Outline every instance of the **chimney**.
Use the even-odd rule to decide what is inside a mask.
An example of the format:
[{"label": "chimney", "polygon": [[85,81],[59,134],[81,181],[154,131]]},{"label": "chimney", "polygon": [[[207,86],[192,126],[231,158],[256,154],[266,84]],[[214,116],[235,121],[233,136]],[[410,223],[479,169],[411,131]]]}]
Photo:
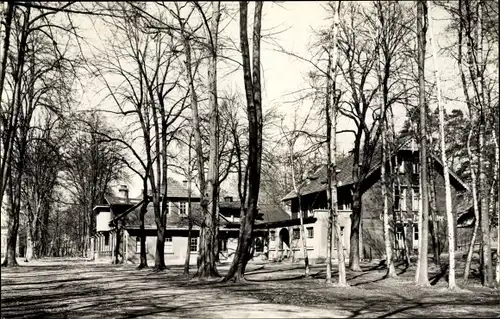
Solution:
[{"label": "chimney", "polygon": [[231,196],[226,196],[225,198],[224,196],[224,201],[227,202],[232,202],[233,201],[233,197]]},{"label": "chimney", "polygon": [[126,198],[128,201],[129,196],[128,191],[128,189],[127,185],[120,185],[119,191],[120,197]]}]

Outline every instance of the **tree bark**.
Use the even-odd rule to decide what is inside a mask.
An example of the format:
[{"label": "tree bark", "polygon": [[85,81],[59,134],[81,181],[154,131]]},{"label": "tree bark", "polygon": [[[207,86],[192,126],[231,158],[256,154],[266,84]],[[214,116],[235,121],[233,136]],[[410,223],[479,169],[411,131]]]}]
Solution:
[{"label": "tree bark", "polygon": [[192,188],[191,179],[191,151],[192,133],[189,137],[188,154],[188,214],[187,212],[188,218],[188,235],[187,239],[188,243],[186,249],[186,254],[183,273],[187,276],[189,274],[190,264],[190,255],[191,251],[190,247],[192,235],[192,228],[193,224],[192,220],[191,197],[191,186]]},{"label": "tree bark", "polygon": [[427,140],[426,127],[427,107],[425,99],[425,77],[424,73],[425,61],[425,52],[427,24],[427,6],[424,0],[417,1],[417,20],[418,54],[419,97],[420,119],[420,169],[422,207],[421,212],[422,230],[419,234],[419,244],[418,269],[416,283],[419,286],[429,286],[428,273],[428,216],[429,203],[427,186],[428,188],[427,157]]}]

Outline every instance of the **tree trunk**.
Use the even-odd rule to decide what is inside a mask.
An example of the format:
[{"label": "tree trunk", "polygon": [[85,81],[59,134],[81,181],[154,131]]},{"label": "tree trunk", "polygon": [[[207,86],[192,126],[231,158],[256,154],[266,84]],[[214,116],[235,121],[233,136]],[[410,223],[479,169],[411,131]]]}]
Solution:
[{"label": "tree trunk", "polygon": [[149,203],[149,199],[147,187],[148,181],[147,183],[147,179],[148,171],[143,178],[143,202],[140,209],[140,263],[137,269],[148,268],[147,255],[146,246],[145,221],[145,215],[147,212],[147,208]]},{"label": "tree trunk", "polygon": [[[302,245],[304,260],[305,272],[304,274],[305,278],[309,278],[310,268],[308,255],[307,248],[306,237],[304,223],[304,213],[302,209],[300,209],[300,234],[302,241]],[[299,207],[301,207],[301,197],[299,193],[298,197],[299,203]]]},{"label": "tree trunk", "polygon": [[190,264],[190,254],[191,250],[190,247],[192,235],[192,228],[193,224],[192,221],[191,198],[191,173],[192,175],[191,168],[191,149],[192,133],[189,137],[188,154],[188,232],[186,254],[183,273],[187,275],[189,274]]},{"label": "tree trunk", "polygon": [[[336,161],[337,147],[336,139],[337,129],[337,117],[339,98],[336,94],[336,83],[334,80],[333,85],[334,102],[333,105],[333,119],[331,129],[332,129],[331,136],[331,151],[332,155],[331,160],[332,186],[332,198],[333,220],[335,229],[337,252],[338,260],[339,286],[348,286],[346,279],[346,271],[345,262],[344,245],[343,234],[341,230],[338,212],[337,179],[337,165]],[[338,24],[339,16],[339,11],[340,7],[338,7],[335,16],[335,20]]]},{"label": "tree trunk", "polygon": [[[480,202],[481,218],[482,250],[482,263],[484,267],[483,272],[485,278],[483,278],[483,284],[490,287],[493,286],[493,273],[491,255],[490,231],[489,208],[487,191],[485,166],[483,162],[484,142],[484,137],[486,129],[485,117],[484,115],[485,107],[484,88],[483,81],[484,71],[477,72],[477,89],[478,91],[477,98],[480,110],[479,121],[479,155],[478,161]],[[483,6],[482,1],[479,1],[478,6],[478,15],[477,38],[478,47],[477,50],[477,69],[483,69],[483,51],[482,47],[483,41],[483,35],[482,14]]]},{"label": "tree trunk", "polygon": [[431,240],[432,238],[433,260],[436,266],[440,266],[440,255],[439,240],[438,235],[439,237],[439,232],[436,212],[437,214],[436,199],[436,190],[434,169],[434,165],[432,164],[433,160],[429,158],[429,168],[430,166],[429,175],[429,185],[428,190],[429,194],[430,212],[432,223],[430,228]]},{"label": "tree trunk", "polygon": [[[328,75],[327,79],[325,111],[326,115],[326,125],[327,163],[327,198],[328,216],[327,239],[326,266],[326,283],[331,284],[332,282],[332,253],[333,231],[334,215],[333,204],[337,202],[337,200],[333,200],[332,193],[333,195],[333,187],[332,178],[333,174],[332,161],[332,147],[331,136],[332,132],[331,130],[332,126],[331,113],[332,109],[331,104],[333,92],[332,91],[333,85],[331,84],[332,80],[331,73],[332,58],[329,52],[328,57]],[[334,40],[336,37],[336,29],[334,29]],[[336,45],[336,41],[333,41]]]},{"label": "tree trunk", "polygon": [[[430,39],[433,57],[434,67],[434,72],[436,83],[437,96],[439,112],[440,147],[441,149],[441,160],[443,163],[443,170],[445,185],[445,203],[448,233],[448,245],[449,261],[448,289],[456,289],[455,272],[455,229],[452,208],[451,190],[448,165],[446,151],[444,124],[444,107],[442,103],[440,87],[440,82],[436,57],[437,54],[434,42],[434,38],[432,17],[429,22],[430,32]],[[435,219],[435,213],[433,219],[434,234],[439,231],[434,227],[437,223]],[[437,254],[437,260],[439,263],[439,254]],[[429,5],[430,9],[430,2],[427,0]]]},{"label": "tree trunk", "polygon": [[216,265],[216,258],[215,254],[218,245],[217,241],[216,226],[219,186],[219,116],[217,90],[217,70],[218,28],[220,17],[220,1],[215,1],[211,3],[213,8],[212,19],[212,24],[210,29],[206,25],[207,31],[210,35],[210,49],[211,53],[208,62],[208,75],[207,79],[208,83],[210,116],[209,154],[208,177],[207,182],[208,206],[204,216],[204,220],[200,236],[201,241],[198,266],[198,274],[199,278],[215,277],[219,276]]},{"label": "tree trunk", "polygon": [[236,281],[243,279],[250,252],[254,222],[257,214],[258,194],[259,196],[262,149],[262,101],[261,97],[260,60],[260,47],[262,10],[263,2],[256,2],[254,16],[253,45],[253,67],[250,66],[250,57],[248,41],[247,20],[247,15],[248,5],[246,1],[240,1],[240,37],[243,65],[245,89],[247,104],[247,110],[249,125],[249,150],[247,166],[248,170],[248,182],[249,182],[247,203],[246,208],[242,208],[242,215],[238,245],[233,262],[224,280],[226,281],[232,279]]},{"label": "tree trunk", "polygon": [[[391,278],[397,276],[393,260],[393,254],[390,235],[389,215],[388,208],[387,175],[386,177],[387,148],[386,143],[387,128],[386,121],[387,93],[383,84],[381,72],[382,72],[381,48],[379,47],[377,51],[378,59],[378,68],[377,72],[379,84],[379,92],[380,114],[382,114],[381,120],[381,140],[382,144],[381,151],[382,154],[380,175],[381,177],[381,190],[383,202],[383,233],[387,270],[386,277]],[[360,234],[362,234],[362,227],[360,230]]]},{"label": "tree trunk", "polygon": [[362,196],[359,181],[354,188],[353,193],[353,198],[351,220],[350,248],[349,261],[349,266],[350,270],[357,272],[361,272],[359,261],[359,229],[361,218],[362,209],[361,206],[362,205],[361,198]]},{"label": "tree trunk", "polygon": [[427,148],[426,125],[427,110],[425,98],[425,78],[424,74],[425,60],[426,30],[427,32],[427,8],[425,0],[419,0],[417,3],[418,61],[419,93],[420,117],[420,137],[421,141],[420,145],[421,183],[421,187],[422,207],[421,212],[422,230],[419,234],[419,245],[418,268],[416,284],[420,286],[429,286],[428,273],[428,213],[429,205],[428,198]]},{"label": "tree trunk", "polygon": [[497,250],[496,273],[496,280],[497,284],[500,284],[500,206],[499,208],[500,200],[499,198],[500,194],[500,178],[499,174],[500,158],[500,152],[498,136],[494,128],[492,131],[495,145],[495,152],[494,175],[495,185],[493,189],[493,193],[491,195],[491,202],[493,202],[493,209],[494,213],[493,216],[497,215]]},{"label": "tree trunk", "polygon": [[468,135],[467,148],[469,160],[469,163],[471,163],[470,170],[472,182],[471,181],[472,189],[473,204],[474,216],[474,225],[473,232],[470,243],[466,261],[464,273],[464,281],[467,282],[469,276],[472,259],[474,248],[478,230],[479,224],[479,208],[477,196],[477,191],[476,187],[477,183],[477,179],[475,171],[472,165],[473,161],[473,157],[471,148],[470,144],[473,132],[474,122],[474,118],[471,112],[471,123],[472,125]]},{"label": "tree trunk", "polygon": [[[4,96],[3,95],[3,90],[5,79],[9,48],[10,44],[10,38],[12,19],[14,12],[14,2],[7,2],[7,9],[5,13],[5,37],[3,41],[3,48],[1,60],[0,79],[0,97]],[[0,212],[2,208],[4,195],[7,185],[7,180],[10,173],[10,157],[12,144],[9,140],[7,143],[2,143],[3,145],[1,165],[1,172],[2,176],[0,182],[0,202]],[[2,129],[6,129],[5,127]]]}]

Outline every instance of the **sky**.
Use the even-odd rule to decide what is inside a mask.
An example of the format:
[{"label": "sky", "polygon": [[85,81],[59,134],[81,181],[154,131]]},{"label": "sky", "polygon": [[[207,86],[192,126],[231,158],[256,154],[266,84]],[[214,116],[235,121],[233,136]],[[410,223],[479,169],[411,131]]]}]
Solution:
[{"label": "sky", "polygon": [[[328,14],[326,10],[327,2],[313,1],[280,1],[276,3],[265,2],[263,8],[263,35],[261,57],[263,72],[263,104],[264,112],[269,108],[274,107],[287,116],[290,122],[295,105],[290,102],[297,96],[292,93],[307,87],[305,76],[312,68],[308,63],[301,60],[276,51],[276,47],[270,42],[270,37],[286,50],[307,58],[310,54],[309,49],[313,31],[329,25]],[[456,66],[450,58],[441,55],[438,59],[443,95],[453,97],[460,96],[461,92],[456,84],[457,73]],[[102,101],[104,94],[96,82],[91,80],[83,91],[81,108],[115,108],[110,101]],[[435,19],[434,26],[438,48],[446,45],[448,40],[444,30],[446,23],[446,16],[441,9],[434,8],[431,12],[431,16]],[[219,71],[219,90],[229,87],[243,93],[243,82],[241,70],[226,75],[224,71]],[[224,33],[232,38],[235,44],[239,46],[238,25],[238,14],[229,19],[222,20],[221,26],[226,27]],[[108,30],[99,27],[95,29],[82,20],[82,25],[86,31],[86,35],[93,43],[101,41],[96,34],[104,35]],[[340,151],[348,151],[352,146],[352,136],[341,133],[338,137],[338,147]],[[134,176],[129,186],[132,196],[138,195],[141,190],[141,183],[138,177]],[[395,112],[396,129],[400,129],[405,119],[404,111]],[[432,59],[428,59],[426,67],[432,77],[433,66]],[[460,103],[446,103],[446,108],[463,107]],[[312,106],[306,102],[300,106],[304,113]],[[350,124],[344,119],[340,119],[339,126],[345,128]],[[253,21],[253,5],[250,5],[249,24]],[[231,8],[236,9],[238,5],[236,1],[226,5]],[[427,47],[428,55],[431,47]],[[241,60],[235,55],[235,59]]]}]

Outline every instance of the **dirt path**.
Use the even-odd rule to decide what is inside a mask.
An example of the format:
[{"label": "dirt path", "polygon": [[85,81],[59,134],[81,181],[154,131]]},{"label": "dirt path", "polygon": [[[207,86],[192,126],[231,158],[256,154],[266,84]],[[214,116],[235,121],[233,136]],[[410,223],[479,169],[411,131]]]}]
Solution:
[{"label": "dirt path", "polygon": [[[448,292],[442,275],[436,274],[431,277],[437,285],[429,288],[416,288],[412,282],[414,274],[412,270],[402,270],[398,279],[382,280],[384,271],[373,265],[364,265],[365,272],[347,274],[351,288],[336,288],[324,284],[324,266],[312,266],[312,279],[303,279],[301,264],[251,263],[247,271],[248,283],[240,285],[198,281],[182,276],[182,267],[172,267],[161,274],[150,270],[137,270],[131,265],[115,265],[91,263],[81,259],[49,259],[25,263],[21,261],[22,268],[2,268],[1,318],[26,317],[86,318],[271,318],[394,317],[500,317],[500,295],[498,290],[468,285],[468,290],[460,292]],[[228,265],[219,266],[220,273],[227,271]]]}]

